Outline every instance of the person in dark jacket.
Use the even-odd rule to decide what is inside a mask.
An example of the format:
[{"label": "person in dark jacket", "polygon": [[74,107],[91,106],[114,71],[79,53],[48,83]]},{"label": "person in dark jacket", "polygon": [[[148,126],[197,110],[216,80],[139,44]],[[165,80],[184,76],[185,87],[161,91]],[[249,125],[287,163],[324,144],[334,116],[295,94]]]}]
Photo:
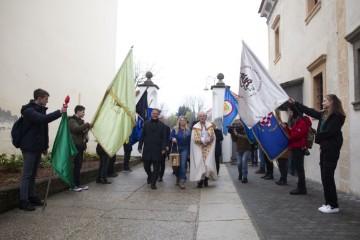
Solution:
[{"label": "person in dark jacket", "polygon": [[92,124],[84,122],[83,118],[85,115],[85,106],[77,105],[74,110],[75,114],[69,118],[68,123],[69,123],[69,127],[73,140],[78,152],[76,156],[75,156],[73,160],[74,164],[74,186],[71,190],[78,192],[82,190],[87,190],[88,186],[80,184],[80,173],[82,165],[83,159],[83,154],[87,147],[88,137],[88,132],[92,126]]},{"label": "person in dark jacket", "polygon": [[96,183],[107,184],[111,184],[111,182],[107,180],[107,173],[108,165],[110,157],[109,156],[101,146],[98,142],[96,149],[96,152],[98,155],[100,159],[99,166],[97,174]]},{"label": "person in dark jacket", "polygon": [[220,162],[220,158],[222,154],[222,144],[221,146],[223,139],[223,135],[222,131],[218,128],[217,127],[214,122],[214,130],[216,139],[215,150],[215,158],[217,173],[219,176]]},{"label": "person in dark jacket", "polygon": [[324,213],[334,213],[339,212],[339,208],[334,177],[334,175],[339,157],[341,148],[343,143],[343,138],[341,129],[344,124],[346,116],[342,106],[341,102],[337,96],[333,94],[330,94],[325,96],[322,103],[323,111],[318,111],[303,105],[290,98],[288,102],[294,104],[299,110],[312,117],[319,120],[317,131],[314,142],[320,145],[320,162],[321,178],[324,190],[325,204],[318,208],[318,210]]},{"label": "person in dark jacket", "polygon": [[[171,143],[170,141],[167,141],[166,152],[163,154],[162,155],[160,164],[159,177],[158,181],[161,182],[163,181],[163,178],[165,170],[165,161],[167,156],[168,156],[171,145]],[[166,125],[164,122],[164,116],[162,115],[160,115],[158,119],[165,124],[165,125],[166,129],[166,139],[168,140],[170,135],[170,127]]]},{"label": "person in dark jacket", "polygon": [[40,162],[42,154],[47,155],[49,146],[48,123],[49,123],[61,117],[62,114],[68,110],[64,105],[61,110],[57,110],[49,114],[46,114],[46,104],[48,103],[49,93],[42,89],[36,89],[33,94],[35,98],[21,108],[21,113],[24,119],[23,122],[23,129],[20,149],[21,149],[23,157],[23,163],[22,174],[20,184],[20,199],[19,208],[28,211],[33,211],[35,210],[34,206],[43,206],[43,202],[36,196],[35,183],[35,179]]},{"label": "person in dark jacket", "polygon": [[[162,156],[166,151],[167,142],[166,135],[166,129],[165,124],[158,120],[159,112],[161,112],[157,109],[155,107],[152,111],[150,120],[145,122],[139,141],[138,147],[138,151],[141,153],[145,171],[147,174],[147,183],[150,184],[152,189],[157,189],[156,184],[158,177],[159,173],[160,161]],[[154,168],[151,171],[151,165]]]}]

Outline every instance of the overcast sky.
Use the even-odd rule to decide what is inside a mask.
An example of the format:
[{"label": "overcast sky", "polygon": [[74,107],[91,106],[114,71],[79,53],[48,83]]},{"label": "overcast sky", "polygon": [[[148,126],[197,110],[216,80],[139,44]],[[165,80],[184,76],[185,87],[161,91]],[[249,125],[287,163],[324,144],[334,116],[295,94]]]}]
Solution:
[{"label": "overcast sky", "polygon": [[183,104],[188,96],[199,96],[205,100],[207,108],[211,108],[211,91],[203,91],[207,80],[212,86],[213,82],[208,76],[216,77],[219,72],[225,74],[224,82],[231,87],[231,91],[238,92],[241,51],[242,45],[240,41],[244,40],[267,68],[268,64],[268,41],[266,19],[259,16],[258,11],[261,0],[184,0],[180,1],[168,0],[119,0],[117,49],[117,66],[121,64],[131,46],[134,46],[133,50],[135,61],[139,61],[143,65],[153,65],[153,82],[158,85],[160,89],[158,93],[160,103],[164,102],[168,110],[168,114],[176,112],[179,106]]}]

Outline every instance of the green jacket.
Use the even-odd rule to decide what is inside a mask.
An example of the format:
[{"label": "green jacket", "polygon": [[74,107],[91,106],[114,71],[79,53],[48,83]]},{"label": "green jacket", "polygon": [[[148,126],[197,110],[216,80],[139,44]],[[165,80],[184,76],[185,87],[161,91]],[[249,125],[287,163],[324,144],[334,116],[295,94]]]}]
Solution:
[{"label": "green jacket", "polygon": [[87,148],[86,144],[88,141],[88,132],[90,128],[90,124],[88,123],[84,123],[84,120],[81,119],[76,117],[75,115],[72,116],[68,118],[69,127],[75,146],[79,149],[85,150]]}]

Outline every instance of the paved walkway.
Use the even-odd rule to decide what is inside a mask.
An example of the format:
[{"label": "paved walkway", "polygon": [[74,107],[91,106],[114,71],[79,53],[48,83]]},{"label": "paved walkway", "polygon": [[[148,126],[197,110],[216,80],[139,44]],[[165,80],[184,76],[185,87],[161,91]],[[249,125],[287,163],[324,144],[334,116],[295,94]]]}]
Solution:
[{"label": "paved walkway", "polygon": [[[326,214],[322,213],[317,210],[324,202],[322,185],[311,181],[307,181],[307,186],[308,194],[299,196],[290,195],[289,192],[296,187],[297,177],[288,176],[288,186],[279,186],[275,184],[275,180],[263,180],[260,175],[254,172],[259,168],[249,167],[249,183],[243,184],[237,180],[238,175],[237,166],[228,164],[227,166],[234,184],[258,234],[261,239],[283,239],[281,240],[306,239],[340,239],[338,240],[360,239],[360,198],[349,194],[338,193],[340,213],[332,214]],[[279,179],[279,174],[278,169],[274,168],[275,179]]]},{"label": "paved walkway", "polygon": [[34,212],[27,212],[17,209],[1,214],[0,225],[0,239],[53,239],[85,240],[100,239],[155,239],[159,240],[166,239],[176,240],[181,239],[187,240],[192,239],[202,240],[209,239],[259,239],[257,234],[228,173],[228,169],[222,165],[218,181],[209,183],[207,188],[197,189],[195,183],[187,183],[187,188],[183,190],[174,186],[175,178],[170,168],[167,169],[162,183],[158,183],[158,190],[152,190],[146,182],[146,178],[142,166],[138,165],[132,173],[120,173],[118,177],[111,179],[112,184],[106,185],[91,183],[88,191],[76,192],[67,191],[51,196],[48,200],[48,206],[43,213],[40,207]]}]

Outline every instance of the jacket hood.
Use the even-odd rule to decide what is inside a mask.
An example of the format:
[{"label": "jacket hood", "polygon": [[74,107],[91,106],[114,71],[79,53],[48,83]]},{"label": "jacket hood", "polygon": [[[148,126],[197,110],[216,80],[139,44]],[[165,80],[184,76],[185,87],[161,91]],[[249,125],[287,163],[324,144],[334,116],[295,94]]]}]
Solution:
[{"label": "jacket hood", "polygon": [[47,107],[41,106],[37,104],[36,104],[34,100],[30,100],[28,104],[22,106],[21,111],[21,115],[23,115],[24,111],[29,108],[31,108],[42,109],[46,111],[47,109]]}]

